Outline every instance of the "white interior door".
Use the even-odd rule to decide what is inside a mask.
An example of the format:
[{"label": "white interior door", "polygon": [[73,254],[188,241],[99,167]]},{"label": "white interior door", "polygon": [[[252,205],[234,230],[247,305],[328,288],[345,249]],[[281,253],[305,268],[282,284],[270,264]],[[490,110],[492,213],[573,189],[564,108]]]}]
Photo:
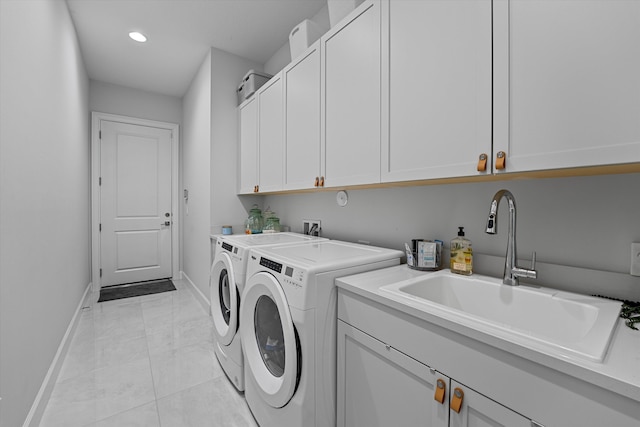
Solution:
[{"label": "white interior door", "polygon": [[105,286],[172,277],[172,202],[171,197],[172,175],[172,130],[103,120],[100,124],[100,252],[101,286]]}]

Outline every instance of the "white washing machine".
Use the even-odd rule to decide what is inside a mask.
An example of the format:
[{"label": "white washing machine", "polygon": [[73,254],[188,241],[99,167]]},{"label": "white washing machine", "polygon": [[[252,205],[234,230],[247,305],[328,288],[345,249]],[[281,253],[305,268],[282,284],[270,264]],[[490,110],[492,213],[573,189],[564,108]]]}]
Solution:
[{"label": "white washing machine", "polygon": [[229,379],[239,391],[244,391],[244,379],[243,358],[240,338],[238,333],[240,298],[245,282],[247,261],[250,248],[264,246],[293,244],[302,242],[324,240],[328,239],[294,233],[263,234],[220,236],[216,241],[216,247],[210,275],[210,294],[211,312],[216,340],[214,347],[216,356]]},{"label": "white washing machine", "polygon": [[245,359],[245,398],[260,427],[334,427],[336,422],[336,359],[337,289],[333,281],[337,278],[361,272],[398,265],[403,254],[399,251],[331,240],[284,246],[252,249],[247,269],[247,276],[240,309],[240,331]]}]

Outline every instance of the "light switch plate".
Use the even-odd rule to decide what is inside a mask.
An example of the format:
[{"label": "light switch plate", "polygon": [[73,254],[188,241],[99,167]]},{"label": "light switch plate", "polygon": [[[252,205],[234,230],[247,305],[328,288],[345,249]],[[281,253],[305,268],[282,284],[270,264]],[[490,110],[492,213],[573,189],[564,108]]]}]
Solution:
[{"label": "light switch plate", "polygon": [[631,243],[631,261],[630,274],[634,276],[640,276],[640,243]]}]

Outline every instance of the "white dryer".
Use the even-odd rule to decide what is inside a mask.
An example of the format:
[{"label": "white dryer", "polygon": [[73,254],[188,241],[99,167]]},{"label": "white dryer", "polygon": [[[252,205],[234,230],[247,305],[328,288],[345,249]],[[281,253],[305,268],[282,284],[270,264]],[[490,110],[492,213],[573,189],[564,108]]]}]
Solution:
[{"label": "white dryer", "polygon": [[252,249],[247,269],[247,277],[240,307],[240,331],[245,359],[245,398],[260,427],[334,427],[336,422],[336,358],[337,290],[333,281],[337,278],[361,272],[397,265],[404,254],[400,251],[331,240],[276,247]]},{"label": "white dryer", "polygon": [[244,391],[244,377],[243,358],[240,338],[238,333],[240,298],[245,282],[247,261],[250,248],[264,246],[293,244],[302,242],[324,240],[328,239],[294,233],[263,234],[220,236],[216,241],[216,248],[210,274],[210,293],[211,313],[216,339],[214,346],[216,356],[229,379],[239,391]]}]

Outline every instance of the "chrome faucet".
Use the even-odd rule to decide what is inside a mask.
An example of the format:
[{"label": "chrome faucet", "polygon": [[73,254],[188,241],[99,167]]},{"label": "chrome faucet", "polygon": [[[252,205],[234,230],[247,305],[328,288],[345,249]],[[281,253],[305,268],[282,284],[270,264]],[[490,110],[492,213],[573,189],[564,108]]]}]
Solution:
[{"label": "chrome faucet", "polygon": [[519,286],[519,277],[537,279],[537,272],[535,269],[536,257],[536,253],[533,252],[531,269],[526,269],[517,267],[516,233],[516,208],[515,199],[512,193],[508,190],[502,189],[495,194],[491,203],[490,212],[488,218],[486,230],[486,234],[497,234],[497,229],[498,209],[500,201],[503,197],[508,201],[509,215],[508,238],[503,281],[502,283],[513,286]]},{"label": "chrome faucet", "polygon": [[313,224],[313,225],[308,231],[308,235],[315,236],[319,236],[319,229],[318,224]]}]

